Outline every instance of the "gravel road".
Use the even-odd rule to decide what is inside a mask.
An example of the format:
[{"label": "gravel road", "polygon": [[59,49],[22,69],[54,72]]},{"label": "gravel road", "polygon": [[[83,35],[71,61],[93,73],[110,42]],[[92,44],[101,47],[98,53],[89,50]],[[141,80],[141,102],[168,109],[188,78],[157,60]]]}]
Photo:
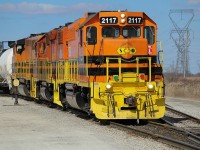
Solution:
[{"label": "gravel road", "polygon": [[88,150],[92,149],[99,150],[134,150],[144,150],[142,149],[155,150],[165,149],[167,150],[172,149],[176,149],[167,145],[157,142],[152,139],[139,137],[135,135],[129,134],[123,131],[105,126],[101,126],[97,123],[80,118],[69,112],[63,112],[59,110],[49,108],[44,105],[37,104],[32,101],[27,101],[19,99],[19,106],[13,106],[14,99],[7,97],[2,97],[0,94],[0,150],[67,150],[71,150],[69,149],[78,150]]}]

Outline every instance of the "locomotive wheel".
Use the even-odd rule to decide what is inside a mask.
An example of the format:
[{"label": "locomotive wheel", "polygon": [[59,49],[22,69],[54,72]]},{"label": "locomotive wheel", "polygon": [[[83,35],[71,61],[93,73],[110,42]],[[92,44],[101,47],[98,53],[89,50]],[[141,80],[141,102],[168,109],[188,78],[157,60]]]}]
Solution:
[{"label": "locomotive wheel", "polygon": [[49,102],[47,106],[50,108],[56,108],[56,105],[50,102]]},{"label": "locomotive wheel", "polygon": [[67,110],[67,106],[66,108],[65,104],[61,104],[63,105],[61,109],[62,111],[66,111]]},{"label": "locomotive wheel", "polygon": [[10,94],[10,92],[9,88],[4,88],[3,91],[3,93],[8,94]]},{"label": "locomotive wheel", "polygon": [[107,125],[110,125],[110,121],[109,120],[105,120],[101,119],[102,120],[98,120],[100,121],[100,125],[105,125],[103,126]]},{"label": "locomotive wheel", "polygon": [[62,103],[62,111],[67,111],[67,110],[69,106],[67,102],[66,103]]},{"label": "locomotive wheel", "polygon": [[42,104],[42,101],[40,100],[35,100],[34,98],[34,102],[38,104]]},{"label": "locomotive wheel", "polygon": [[139,126],[140,125],[147,125],[148,124],[148,120],[140,120]]}]

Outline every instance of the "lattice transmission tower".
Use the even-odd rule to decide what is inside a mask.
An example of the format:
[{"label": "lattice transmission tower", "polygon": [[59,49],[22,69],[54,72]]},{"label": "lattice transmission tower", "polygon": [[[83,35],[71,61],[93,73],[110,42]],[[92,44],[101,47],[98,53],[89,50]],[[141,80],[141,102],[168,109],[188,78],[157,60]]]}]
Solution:
[{"label": "lattice transmission tower", "polygon": [[[189,70],[189,47],[191,42],[190,39],[190,33],[189,26],[191,23],[194,17],[194,10],[192,9],[172,9],[174,10],[170,10],[169,15],[170,20],[172,21],[174,28],[173,30],[172,28],[170,35],[174,42],[178,50],[177,53],[176,72],[176,73],[181,74],[183,74],[184,78],[190,71]],[[184,20],[183,18],[183,14],[184,16],[187,14],[187,18],[184,17]],[[180,18],[181,20],[181,21],[179,20]]]}]

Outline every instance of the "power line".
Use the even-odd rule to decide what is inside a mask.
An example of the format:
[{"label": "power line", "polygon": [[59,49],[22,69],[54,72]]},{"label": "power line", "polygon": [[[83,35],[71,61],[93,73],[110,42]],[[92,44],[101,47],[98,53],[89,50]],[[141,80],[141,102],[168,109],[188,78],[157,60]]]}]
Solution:
[{"label": "power line", "polygon": [[[191,23],[194,17],[194,10],[192,9],[174,9],[169,11],[169,17],[172,22],[175,29],[172,29],[170,35],[174,42],[177,48],[177,57],[176,68],[176,72],[179,73],[183,74],[184,77],[188,74],[190,73],[189,68],[189,47],[191,42],[190,39],[190,33],[189,26]],[[186,21],[183,27],[180,27],[180,22],[176,21],[178,20],[177,14],[180,14],[181,16],[181,20],[183,19],[183,15],[187,13],[188,14],[190,14],[190,16]],[[172,17],[173,14],[176,17]]]}]

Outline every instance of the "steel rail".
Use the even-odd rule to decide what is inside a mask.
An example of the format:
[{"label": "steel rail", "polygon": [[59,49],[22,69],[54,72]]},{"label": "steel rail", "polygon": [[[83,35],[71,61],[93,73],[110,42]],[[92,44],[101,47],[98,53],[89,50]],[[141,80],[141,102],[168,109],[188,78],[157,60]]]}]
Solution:
[{"label": "steel rail", "polygon": [[111,126],[127,130],[131,131],[135,133],[139,133],[137,134],[145,136],[150,136],[150,137],[166,144],[171,145],[175,147],[185,149],[200,150],[200,147],[198,146],[191,145],[181,141],[179,141],[175,139],[169,138],[162,135],[156,134],[155,134],[138,129],[137,129],[133,127],[117,123],[113,122],[111,122],[110,126],[111,124]]},{"label": "steel rail", "polygon": [[[167,124],[171,125],[169,126],[165,124],[161,124],[156,122],[150,121],[149,122],[149,123],[157,126],[161,126],[165,128],[166,128],[166,127],[174,130],[180,132],[184,133],[189,139],[200,145],[200,137],[198,136],[193,132],[186,130],[185,129],[181,127],[177,127],[172,124],[173,123],[167,122]],[[160,120],[165,121],[163,118]]]},{"label": "steel rail", "polygon": [[188,117],[186,118],[193,120],[195,122],[200,123],[200,119],[185,113],[177,110],[171,107],[166,105],[166,110],[173,112],[184,117]]}]

